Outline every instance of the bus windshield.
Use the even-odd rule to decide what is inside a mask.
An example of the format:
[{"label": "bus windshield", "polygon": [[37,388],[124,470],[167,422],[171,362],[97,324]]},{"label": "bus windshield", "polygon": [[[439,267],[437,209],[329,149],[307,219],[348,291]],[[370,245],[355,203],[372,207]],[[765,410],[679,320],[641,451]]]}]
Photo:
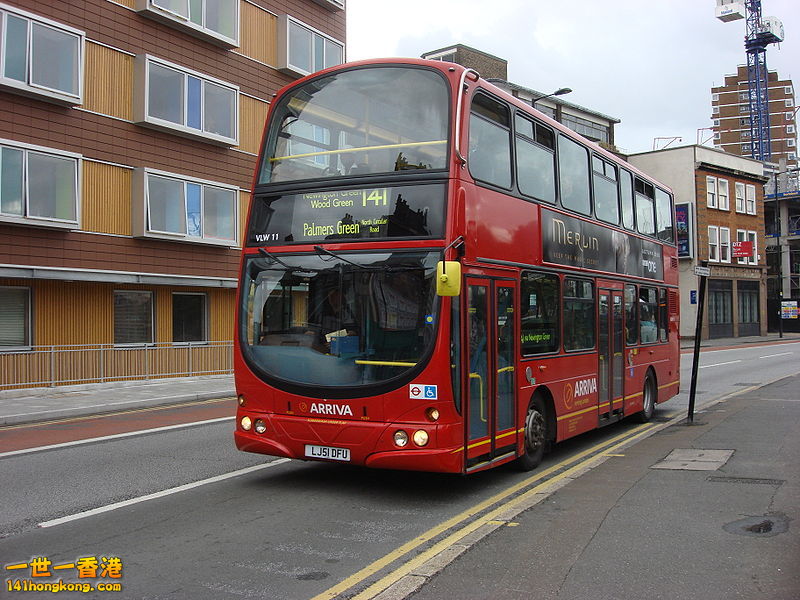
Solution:
[{"label": "bus windshield", "polygon": [[249,364],[266,374],[288,383],[317,387],[361,386],[370,385],[403,376],[431,353],[435,336],[438,306],[434,278],[439,252],[406,252],[333,255],[273,255],[264,252],[262,256],[251,256],[244,265],[241,347]]},{"label": "bus windshield", "polygon": [[382,66],[373,68],[347,70],[313,80],[294,89],[280,100],[273,115],[257,183],[269,183],[414,170],[444,169],[446,165],[449,109],[448,90],[445,79],[437,72],[422,68]]}]

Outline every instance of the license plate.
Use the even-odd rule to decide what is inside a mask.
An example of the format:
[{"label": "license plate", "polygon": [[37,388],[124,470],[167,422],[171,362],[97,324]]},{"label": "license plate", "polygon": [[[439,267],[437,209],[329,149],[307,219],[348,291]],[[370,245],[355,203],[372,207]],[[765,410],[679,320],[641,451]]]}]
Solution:
[{"label": "license plate", "polygon": [[350,449],[346,448],[339,448],[315,445],[305,445],[305,456],[310,458],[335,460],[340,461],[350,461]]}]

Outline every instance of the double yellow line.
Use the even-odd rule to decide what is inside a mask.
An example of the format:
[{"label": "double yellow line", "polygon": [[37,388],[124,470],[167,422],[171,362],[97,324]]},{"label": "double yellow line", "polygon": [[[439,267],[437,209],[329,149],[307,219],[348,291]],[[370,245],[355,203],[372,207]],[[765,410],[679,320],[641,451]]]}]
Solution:
[{"label": "double yellow line", "polygon": [[[404,556],[426,544],[455,527],[461,526],[441,540],[386,575],[352,598],[356,600],[369,600],[415,570],[422,564],[497,517],[534,496],[587,468],[591,462],[607,457],[614,450],[650,433],[656,424],[650,423],[637,426],[632,430],[591,447],[552,466],[539,472],[475,505],[432,528],[370,564],[331,588],[316,596],[311,600],[330,600],[365,581]],[[501,504],[481,515],[496,503]]]}]

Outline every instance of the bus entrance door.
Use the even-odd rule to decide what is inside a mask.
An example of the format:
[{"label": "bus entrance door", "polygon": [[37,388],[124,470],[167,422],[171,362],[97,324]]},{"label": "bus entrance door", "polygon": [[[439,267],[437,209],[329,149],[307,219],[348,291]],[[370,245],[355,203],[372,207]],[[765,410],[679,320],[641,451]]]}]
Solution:
[{"label": "bus entrance door", "polygon": [[515,315],[514,296],[515,282],[508,280],[466,277],[466,339],[461,347],[467,348],[466,417],[466,470],[478,468],[499,458],[514,454],[516,446],[515,423],[516,390],[514,367],[515,345]]},{"label": "bus entrance door", "polygon": [[599,352],[598,377],[599,426],[615,422],[623,418],[623,392],[624,370],[623,343],[624,339],[623,322],[623,300],[621,291],[601,289],[599,293],[599,317],[598,330]]}]

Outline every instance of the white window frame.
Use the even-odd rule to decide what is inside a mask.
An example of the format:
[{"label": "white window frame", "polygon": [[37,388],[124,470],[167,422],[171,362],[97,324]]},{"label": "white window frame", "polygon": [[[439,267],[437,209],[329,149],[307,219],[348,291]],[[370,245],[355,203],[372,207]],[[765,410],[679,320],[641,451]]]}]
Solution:
[{"label": "white window frame", "polygon": [[[0,345],[0,353],[24,350],[29,350],[32,346],[32,340],[33,330],[32,321],[33,317],[32,302],[32,292],[30,287],[24,286],[11,286],[1,285],[0,290],[26,290],[26,300],[25,313],[24,317],[25,321],[24,326],[25,331],[24,336],[24,343],[21,345]],[[0,319],[4,318],[0,315]]]},{"label": "white window frame", "polygon": [[[736,233],[737,235],[737,241],[744,242],[748,241],[747,230],[737,229]],[[747,257],[737,257],[736,261],[739,264],[744,265],[748,264],[750,259]]]},{"label": "white window frame", "polygon": [[731,248],[730,229],[726,227],[719,227],[719,258],[721,263],[731,263]]},{"label": "white window frame", "polygon": [[[230,247],[238,247],[239,231],[239,206],[240,188],[236,186],[149,168],[137,168],[134,172],[133,184],[132,215],[133,233],[134,237],[145,238],[152,238],[208,245]],[[186,184],[195,184],[202,187],[200,209],[205,223],[204,199],[205,188],[209,187],[224,190],[232,193],[232,219],[233,235],[231,239],[206,236],[202,232],[200,236],[189,235]],[[150,223],[149,177],[152,176],[172,180],[183,184],[183,209],[185,232],[162,231],[151,228]]]},{"label": "white window frame", "polygon": [[[237,146],[239,142],[239,87],[235,85],[153,56],[144,54],[136,57],[135,77],[136,75],[134,107],[134,119],[136,123],[184,136],[227,146]],[[201,108],[201,129],[196,129],[185,124],[187,120],[188,86],[189,76],[201,80],[201,107],[203,92],[206,84],[213,84],[229,90],[234,94],[233,111],[233,137],[202,130],[205,119],[205,109]],[[153,64],[178,72],[183,76],[183,123],[178,123],[150,115],[149,99],[150,95],[150,68]]]},{"label": "white window frame", "polygon": [[[227,48],[235,48],[240,46],[240,0],[233,2],[234,12],[233,20],[235,28],[235,32],[233,38],[202,24],[198,24],[189,19],[188,12],[184,15],[170,10],[163,6],[159,6],[158,0],[136,0],[135,10],[149,17],[171,26],[185,31],[190,34]],[[208,0],[202,0],[203,14],[203,21],[205,21],[205,11]]]},{"label": "white window frame", "polygon": [[708,262],[719,262],[719,228],[716,226],[708,226]]},{"label": "white window frame", "polygon": [[710,176],[706,176],[706,199],[708,208],[717,208],[717,181],[716,177]]},{"label": "white window frame", "polygon": [[789,124],[791,125],[786,125],[786,133],[789,134],[794,134],[795,132],[795,125],[793,124]]},{"label": "white window frame", "polygon": [[729,180],[720,178],[717,181],[718,190],[717,193],[717,202],[719,210],[729,211],[730,208],[729,203]]},{"label": "white window frame", "polygon": [[338,11],[345,10],[345,0],[312,0],[316,3],[325,7],[333,11]]},{"label": "white window frame", "polygon": [[746,213],[752,215],[757,215],[756,204],[756,189],[754,184],[746,184],[746,200],[745,204],[746,208]]},{"label": "white window frame", "polygon": [[[314,61],[314,42],[315,38],[321,38],[326,41],[341,47],[341,54],[342,62],[344,62],[346,54],[346,47],[344,43],[314,28],[294,17],[287,14],[280,14],[278,21],[278,69],[286,73],[298,76],[305,76],[327,67],[323,65],[313,71],[309,71],[292,63],[290,53],[290,26],[293,25],[300,27],[309,31],[311,35],[311,48],[309,49],[312,62]],[[332,64],[328,66],[336,66]]]},{"label": "white window frame", "polygon": [[754,231],[748,231],[748,240],[746,241],[751,241],[753,245],[753,254],[748,260],[750,265],[758,265],[759,257],[757,241],[757,233]]},{"label": "white window frame", "polygon": [[796,143],[795,139],[791,138],[790,138],[786,140],[786,143],[788,147],[795,147]]},{"label": "white window frame", "polygon": [[[63,24],[0,2],[0,88],[25,95],[32,96],[48,101],[72,106],[83,104],[85,42],[85,32]],[[32,32],[34,23],[73,36],[78,39],[77,50],[77,93],[72,93],[43,86],[32,81],[32,55],[34,50]],[[5,39],[7,32],[7,20],[9,14],[28,21],[26,57],[25,82],[4,76],[5,61]]]},{"label": "white window frame", "polygon": [[793,99],[786,99],[784,100],[785,104],[785,107],[793,107],[794,105]]},{"label": "white window frame", "polygon": [[720,106],[712,106],[712,115],[719,115],[720,112],[719,107]]},{"label": "white window frame", "polygon": [[719,101],[719,93],[712,93],[712,102],[714,102]]},{"label": "white window frame", "polygon": [[745,214],[746,210],[745,197],[745,184],[742,182],[735,182],[735,212],[738,213]]},{"label": "white window frame", "polygon": [[[52,148],[22,143],[12,140],[0,139],[0,146],[23,152],[22,176],[23,188],[23,214],[4,213],[0,212],[0,222],[68,229],[75,229],[79,227],[81,216],[81,187],[82,155]],[[73,182],[74,200],[75,204],[74,209],[75,219],[61,219],[53,217],[30,215],[30,202],[28,169],[30,153],[64,159],[73,160],[75,165]]]},{"label": "white window frame", "polygon": [[791,86],[785,86],[784,89],[784,93],[787,95],[793,95],[793,87]]}]

